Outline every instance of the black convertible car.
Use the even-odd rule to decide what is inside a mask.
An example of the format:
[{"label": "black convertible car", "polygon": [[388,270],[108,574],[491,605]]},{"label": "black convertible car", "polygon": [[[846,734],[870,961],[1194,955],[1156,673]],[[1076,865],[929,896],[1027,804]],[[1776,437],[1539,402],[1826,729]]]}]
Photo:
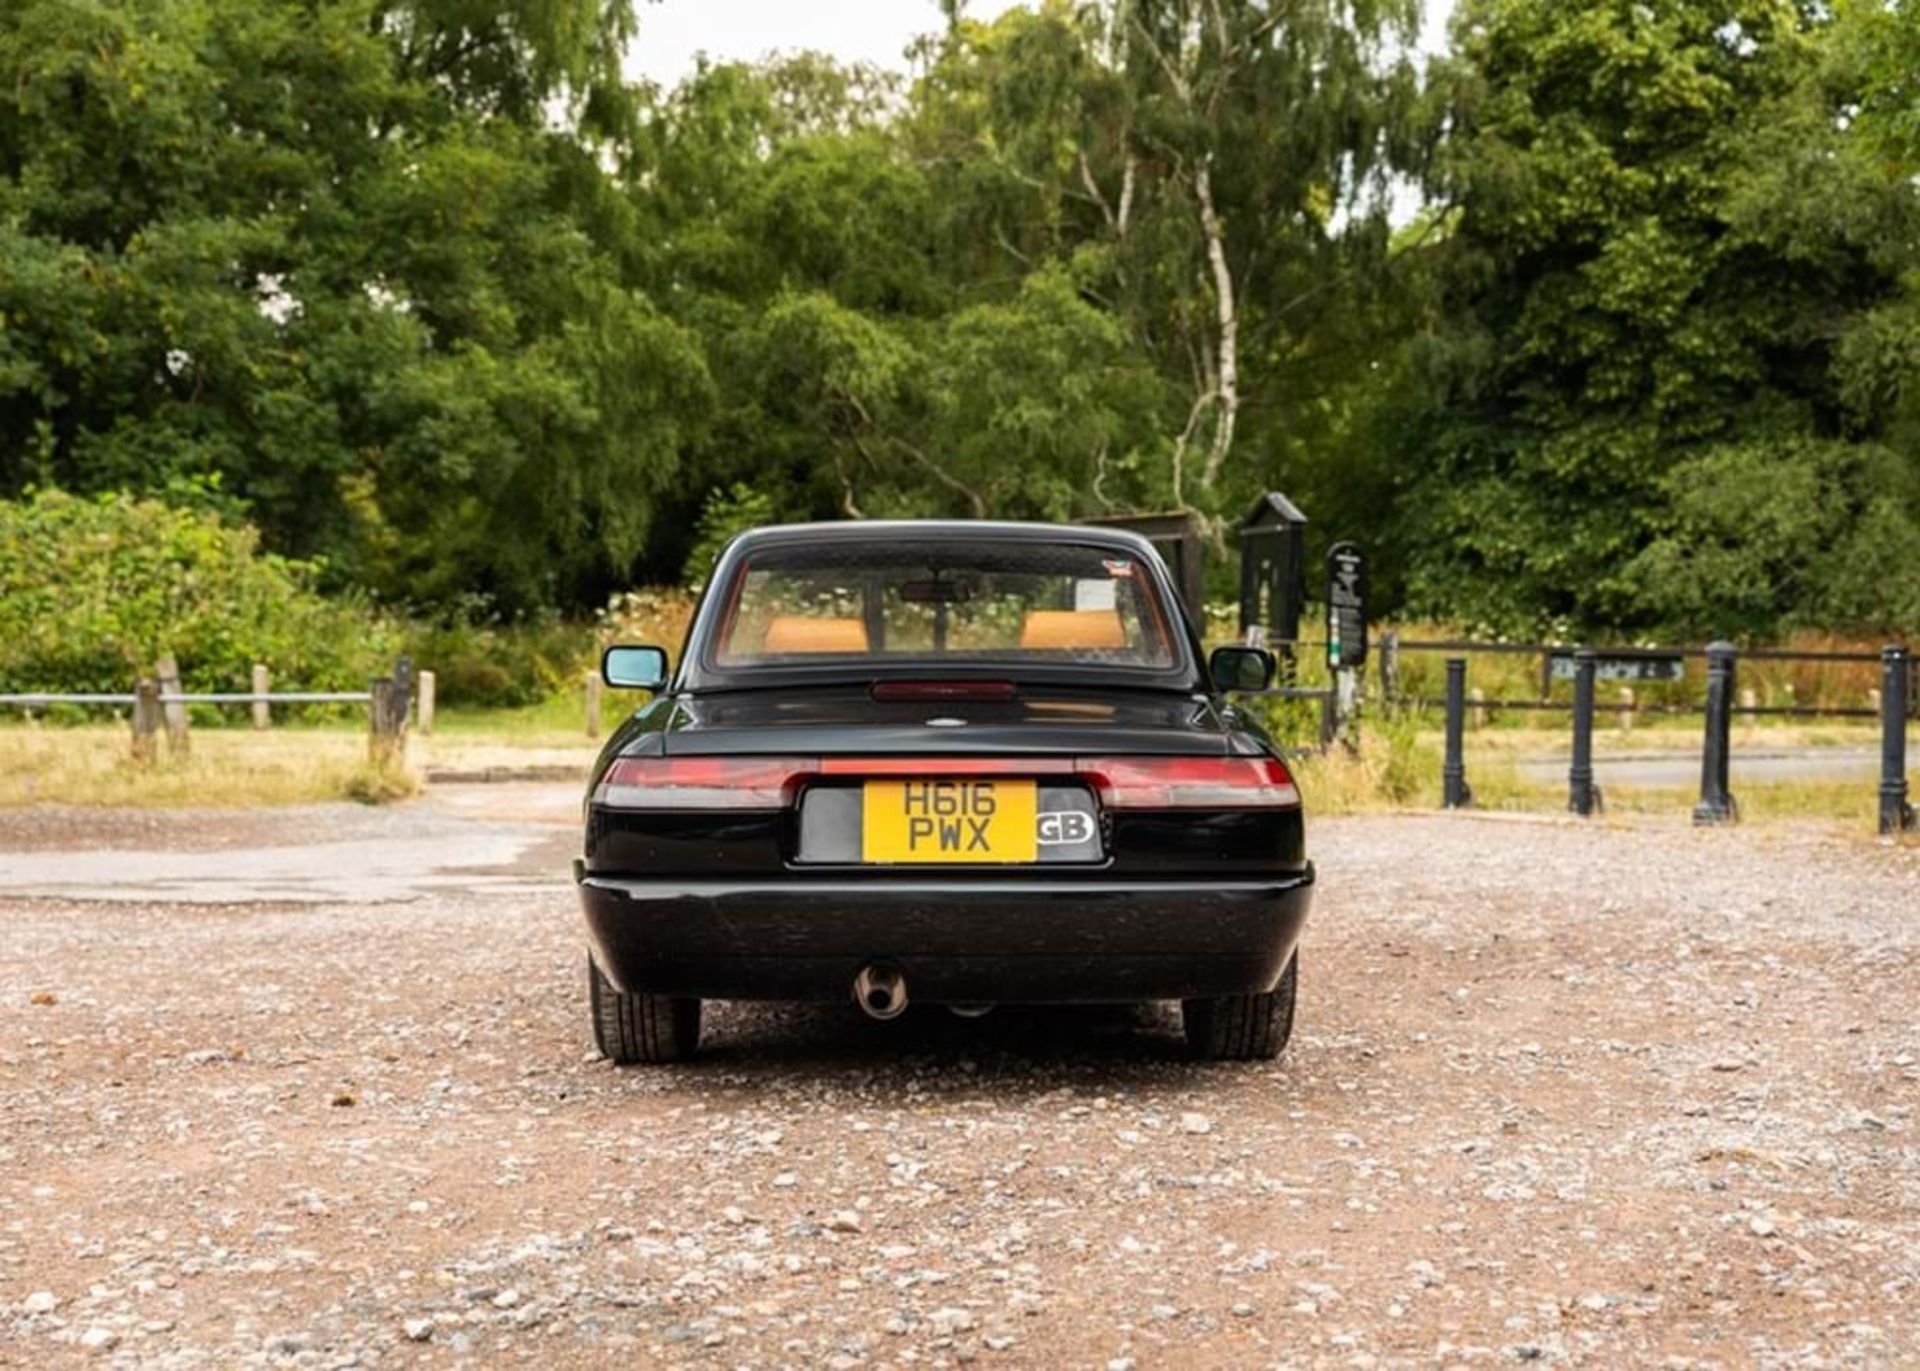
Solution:
[{"label": "black convertible car", "polygon": [[1150,544],[1130,533],[1082,527],[961,522],[859,522],[770,528],[739,536],[717,560],[674,675],[661,647],[610,647],[602,663],[608,683],[655,692],[611,737],[590,778],[583,860],[575,865],[589,932],[592,1024],[599,1047],[617,1063],[679,1061],[697,1048],[703,998],[852,999],[869,1016],[891,1019],[912,999],[974,1013],[998,1003],[1182,1000],[1186,1037],[1202,1057],[1273,1058],[1291,1034],[1299,938],[1312,894],[1299,790],[1270,740],[1223,692],[1265,686],[1274,661],[1257,648],[1221,647],[1203,664],[1198,638]]}]

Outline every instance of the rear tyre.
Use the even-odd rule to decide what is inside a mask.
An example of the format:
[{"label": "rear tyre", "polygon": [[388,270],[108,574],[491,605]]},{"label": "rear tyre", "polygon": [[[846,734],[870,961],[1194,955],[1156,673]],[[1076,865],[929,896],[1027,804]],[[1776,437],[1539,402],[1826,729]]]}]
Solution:
[{"label": "rear tyre", "polygon": [[1279,1055],[1290,1040],[1296,995],[1298,954],[1294,954],[1273,991],[1204,999],[1189,999],[1182,1002],[1183,1027],[1191,1050],[1201,1059],[1223,1061],[1272,1060]]},{"label": "rear tyre", "polygon": [[693,1056],[700,1038],[702,1005],[701,999],[625,993],[616,989],[588,956],[591,1017],[595,1041],[600,1051],[615,1064],[664,1063],[683,1061]]}]

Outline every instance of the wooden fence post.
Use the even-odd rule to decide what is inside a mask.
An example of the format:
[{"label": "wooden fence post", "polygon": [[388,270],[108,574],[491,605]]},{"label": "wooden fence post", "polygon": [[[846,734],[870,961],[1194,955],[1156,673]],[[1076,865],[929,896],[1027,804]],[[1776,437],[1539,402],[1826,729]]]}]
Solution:
[{"label": "wooden fence post", "polygon": [[406,696],[391,677],[373,678],[369,688],[369,761],[374,767],[383,769],[404,762],[404,744]]},{"label": "wooden fence post", "polygon": [[[265,664],[255,663],[252,668],[251,685],[253,693],[257,696],[264,696],[270,692],[270,672]],[[253,727],[257,730],[267,730],[271,723],[271,704],[263,699],[255,699],[252,703]]]},{"label": "wooden fence post", "polygon": [[1470,704],[1470,726],[1475,730],[1483,729],[1487,725],[1488,713],[1484,701],[1484,691],[1475,686],[1467,692],[1467,699]]},{"label": "wooden fence post", "polygon": [[586,736],[590,739],[596,739],[600,736],[602,721],[602,679],[597,669],[585,673],[585,712]]},{"label": "wooden fence post", "polygon": [[160,723],[159,686],[153,679],[142,678],[135,684],[135,700],[132,712],[132,756],[136,765],[143,767],[152,766],[156,755],[156,736]]},{"label": "wooden fence post", "polygon": [[416,727],[423,736],[430,736],[433,730],[436,699],[436,677],[433,671],[423,669],[417,675],[417,712]]},{"label": "wooden fence post", "polygon": [[[190,752],[188,709],[185,704],[176,701],[163,704],[162,710],[168,737],[169,757],[184,759]],[[183,692],[176,660],[170,653],[160,658],[157,664],[158,685],[163,696],[177,696]]]},{"label": "wooden fence post", "polygon": [[1622,687],[1619,692],[1618,728],[1624,733],[1632,730],[1635,720],[1636,695],[1632,687]]},{"label": "wooden fence post", "polygon": [[1742,722],[1744,731],[1750,732],[1757,728],[1759,716],[1753,712],[1758,706],[1758,694],[1753,687],[1744,687],[1739,690],[1739,705],[1743,713]]}]

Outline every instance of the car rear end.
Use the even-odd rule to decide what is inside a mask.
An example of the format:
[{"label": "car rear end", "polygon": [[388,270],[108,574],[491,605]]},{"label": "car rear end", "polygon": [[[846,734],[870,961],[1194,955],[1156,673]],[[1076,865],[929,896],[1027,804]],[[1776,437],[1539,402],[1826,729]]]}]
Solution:
[{"label": "car rear end", "polygon": [[[1217,696],[1162,566],[1144,540],[1111,531],[972,524],[858,524],[761,531],[734,543],[715,569],[674,680],[612,738],[591,783],[580,884],[590,938],[597,1025],[633,998],[687,1006],[706,999],[842,999],[886,1018],[909,1000],[959,1005],[1177,1000],[1202,1007],[1291,994],[1293,959],[1312,891],[1298,788],[1263,732]],[[1189,1022],[1242,1024],[1247,1016],[1200,1009]],[[1284,1041],[1263,1029],[1233,1029],[1239,1040]]]},{"label": "car rear end", "polygon": [[[1299,794],[1283,762],[1270,756],[928,755],[625,757],[610,766],[593,793],[582,890],[595,959],[625,991],[705,998],[844,998],[867,967],[896,970],[913,998],[933,1002],[1086,1002],[1209,997],[1271,990],[1292,954],[1307,912],[1313,873],[1305,859]],[[986,855],[965,850],[1013,820],[1030,829],[1032,839]],[[902,835],[916,838],[921,851],[901,850]]]}]

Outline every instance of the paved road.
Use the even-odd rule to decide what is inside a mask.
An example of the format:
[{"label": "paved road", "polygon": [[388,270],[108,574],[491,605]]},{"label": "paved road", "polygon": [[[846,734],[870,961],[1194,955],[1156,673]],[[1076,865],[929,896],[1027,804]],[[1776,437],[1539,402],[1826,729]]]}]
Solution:
[{"label": "paved road", "polygon": [[[564,879],[572,795],[485,790],[383,812],[331,806],[262,816],[3,813],[0,817],[0,1209],[0,1364],[303,1365],[1246,1366],[1910,1364],[1920,1350],[1920,1025],[1920,852],[1796,830],[1418,816],[1315,823],[1322,891],[1303,957],[1301,1019],[1289,1056],[1273,1067],[1204,1067],[1184,1059],[1167,1009],[1000,1012],[974,1022],[923,1011],[881,1026],[844,1007],[719,1006],[703,1060],[682,1070],[614,1070],[586,1049],[578,917]],[[88,895],[42,896],[67,861]]]}]

